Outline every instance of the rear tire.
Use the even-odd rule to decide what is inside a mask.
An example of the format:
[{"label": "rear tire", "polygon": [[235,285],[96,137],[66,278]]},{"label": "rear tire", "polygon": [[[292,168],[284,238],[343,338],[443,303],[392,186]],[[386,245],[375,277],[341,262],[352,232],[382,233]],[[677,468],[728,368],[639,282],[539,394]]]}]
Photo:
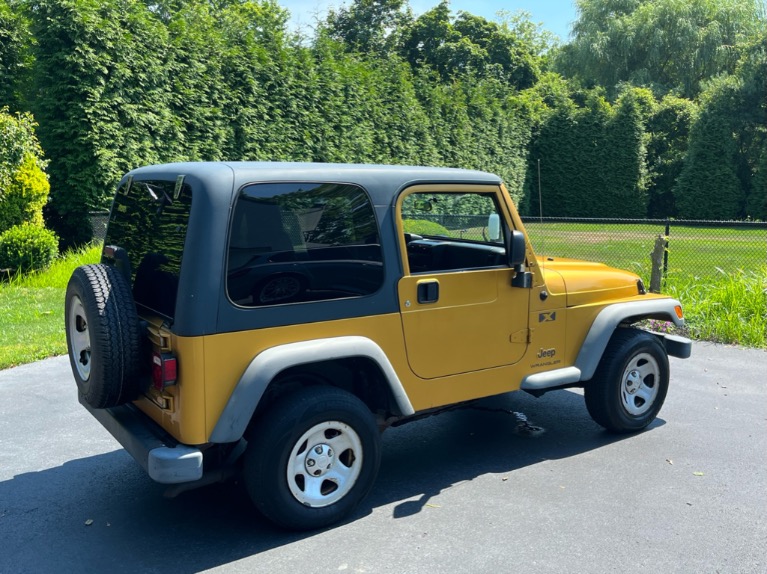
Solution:
[{"label": "rear tire", "polygon": [[642,330],[621,328],[615,331],[604,353],[593,378],[585,387],[584,394],[587,408],[593,420],[611,432],[620,433],[636,432],[645,428],[655,419],[664,402],[669,384],[669,367],[667,354],[663,345],[656,336]]},{"label": "rear tire", "polygon": [[106,408],[116,406],[137,398],[141,391],[139,367],[141,363],[141,341],[138,317],[128,282],[118,270],[113,267],[99,264],[80,266],[73,273],[67,286],[65,309],[65,323],[68,352],[73,373],[82,399],[93,408]]},{"label": "rear tire", "polygon": [[377,475],[380,463],[380,433],[367,406],[355,396],[338,388],[325,386],[304,387],[281,398],[248,434],[248,446],[244,460],[244,479],[249,495],[261,513],[272,522],[290,530],[312,530],[335,523],[347,516],[370,491]]}]

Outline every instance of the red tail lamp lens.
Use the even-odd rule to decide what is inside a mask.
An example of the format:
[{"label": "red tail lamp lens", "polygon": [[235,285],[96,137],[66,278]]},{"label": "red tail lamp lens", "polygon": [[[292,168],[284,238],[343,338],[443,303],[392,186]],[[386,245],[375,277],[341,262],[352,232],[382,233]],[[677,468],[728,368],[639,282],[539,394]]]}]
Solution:
[{"label": "red tail lamp lens", "polygon": [[161,390],[176,383],[177,375],[177,360],[171,353],[153,353],[152,375],[153,385],[157,390]]}]

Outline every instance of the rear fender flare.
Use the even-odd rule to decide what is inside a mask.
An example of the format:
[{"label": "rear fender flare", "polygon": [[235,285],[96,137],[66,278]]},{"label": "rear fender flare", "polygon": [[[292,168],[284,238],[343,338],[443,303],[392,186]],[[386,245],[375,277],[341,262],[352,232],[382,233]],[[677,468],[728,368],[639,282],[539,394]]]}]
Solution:
[{"label": "rear fender flare", "polygon": [[359,336],[345,336],[341,337],[319,339],[276,346],[259,353],[251,362],[241,377],[230,397],[210,437],[211,443],[225,443],[238,441],[243,436],[260,400],[271,381],[281,372],[288,368],[299,365],[351,357],[366,357],[374,361],[379,367],[384,376],[401,415],[406,416],[411,415],[415,412],[405,391],[390,361],[379,345],[370,339]]}]

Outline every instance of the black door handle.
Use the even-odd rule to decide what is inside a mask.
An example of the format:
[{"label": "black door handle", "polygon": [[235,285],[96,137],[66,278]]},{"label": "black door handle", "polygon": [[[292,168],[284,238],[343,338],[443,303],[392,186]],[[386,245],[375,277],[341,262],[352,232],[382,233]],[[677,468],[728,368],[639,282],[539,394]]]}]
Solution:
[{"label": "black door handle", "polygon": [[435,280],[434,281],[422,282],[418,283],[417,288],[417,299],[419,304],[428,303],[433,303],[439,300],[439,282]]}]

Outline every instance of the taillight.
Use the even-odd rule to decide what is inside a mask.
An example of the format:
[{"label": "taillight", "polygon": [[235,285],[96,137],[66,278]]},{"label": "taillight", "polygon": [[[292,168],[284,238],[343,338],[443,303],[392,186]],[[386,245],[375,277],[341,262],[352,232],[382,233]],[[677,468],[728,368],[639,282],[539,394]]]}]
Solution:
[{"label": "taillight", "polygon": [[162,353],[156,352],[153,354],[152,375],[152,383],[155,389],[162,390],[167,387],[175,384],[177,379],[177,359],[170,353]]}]

